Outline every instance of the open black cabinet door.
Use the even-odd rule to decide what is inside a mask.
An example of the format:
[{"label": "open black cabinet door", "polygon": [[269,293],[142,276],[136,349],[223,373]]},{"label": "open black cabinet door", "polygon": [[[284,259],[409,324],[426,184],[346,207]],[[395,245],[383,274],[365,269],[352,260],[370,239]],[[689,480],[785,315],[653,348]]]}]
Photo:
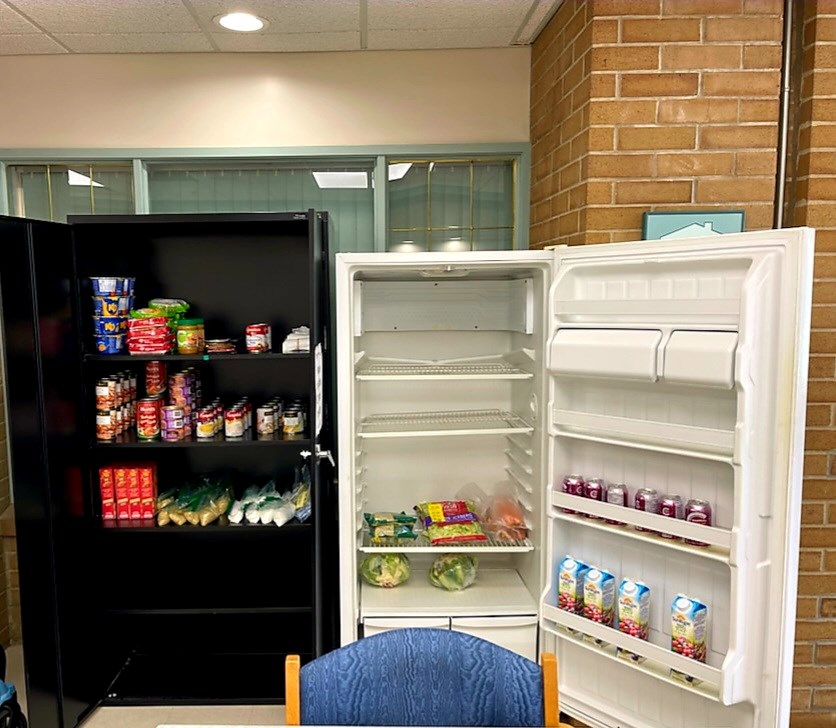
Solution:
[{"label": "open black cabinet door", "polygon": [[62,513],[74,507],[73,500],[80,493],[79,458],[78,363],[73,323],[72,294],[74,283],[73,249],[70,228],[65,225],[0,217],[0,241],[3,251],[0,279],[3,311],[3,335],[12,483],[15,503],[24,650],[27,673],[28,713],[32,728],[59,728],[64,725],[59,634],[60,619],[54,541]]}]

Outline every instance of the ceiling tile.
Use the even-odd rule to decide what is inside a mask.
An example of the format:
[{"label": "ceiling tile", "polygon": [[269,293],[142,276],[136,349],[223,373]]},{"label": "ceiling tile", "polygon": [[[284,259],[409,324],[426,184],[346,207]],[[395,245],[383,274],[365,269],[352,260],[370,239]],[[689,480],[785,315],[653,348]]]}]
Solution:
[{"label": "ceiling tile", "polygon": [[535,0],[368,0],[368,30],[391,30],[395,29],[414,30],[434,29],[445,30],[455,29],[476,30],[483,28],[514,27],[516,31]]},{"label": "ceiling tile", "polygon": [[213,33],[212,37],[221,52],[274,52],[287,51],[291,52],[360,50],[360,32],[352,31],[350,32],[300,33],[286,34],[239,34]]},{"label": "ceiling tile", "polygon": [[514,27],[462,30],[368,30],[367,49],[377,50],[398,49],[480,48],[508,46],[518,29]]},{"label": "ceiling tile", "polygon": [[67,52],[64,48],[45,34],[0,34],[0,55],[19,55],[58,54]]},{"label": "ceiling tile", "polygon": [[222,29],[213,22],[214,18],[231,10],[241,10],[252,13],[269,21],[268,26],[259,34],[292,33],[322,33],[334,31],[359,31],[360,15],[359,0],[246,0],[232,4],[227,0],[191,0],[192,7],[203,23],[214,26],[219,34],[234,33]]},{"label": "ceiling tile", "polygon": [[56,38],[76,53],[152,53],[175,52],[210,52],[214,49],[202,33],[135,33],[113,34],[83,34],[57,34]]},{"label": "ceiling tile", "polygon": [[0,0],[0,33],[7,34],[40,33],[42,31],[33,25],[17,12],[6,5]]},{"label": "ceiling tile", "polygon": [[52,33],[128,33],[157,32],[161,29],[171,32],[200,32],[199,27],[180,0],[6,0],[10,4]]}]

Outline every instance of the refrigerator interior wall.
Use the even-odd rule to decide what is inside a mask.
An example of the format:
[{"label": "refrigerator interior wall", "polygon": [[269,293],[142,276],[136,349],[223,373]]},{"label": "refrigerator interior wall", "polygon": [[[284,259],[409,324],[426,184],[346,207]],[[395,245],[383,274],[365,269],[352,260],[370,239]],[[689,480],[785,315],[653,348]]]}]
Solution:
[{"label": "refrigerator interior wall", "polygon": [[[795,360],[798,254],[781,245],[748,246],[739,251],[730,239],[726,248],[695,243],[653,255],[651,247],[621,256],[613,250],[560,256],[551,294],[554,318],[549,348],[551,471],[547,573],[541,616],[547,647],[556,648],[561,662],[561,698],[568,710],[598,726],[670,728],[777,726],[776,674],[782,639],[783,582],[792,498],[787,486],[790,432],[794,426],[790,392],[796,392]],[[622,578],[643,580],[651,589],[650,634],[646,642],[556,608],[556,569],[567,553]],[[636,489],[644,487],[710,501],[714,516],[710,528],[561,494],[561,478],[570,472],[629,484],[630,505]],[[706,665],[671,652],[671,602],[679,592],[700,599],[708,606]],[[632,649],[644,659],[636,664],[616,655],[617,648]],[[634,529],[637,524],[681,537],[675,541]],[[671,668],[687,673],[693,680],[686,684],[671,676]],[[710,547],[694,546],[682,539],[702,535]],[[621,516],[627,525],[607,524],[600,516]]]},{"label": "refrigerator interior wall", "polygon": [[[358,589],[355,604],[343,604],[343,643],[357,638],[357,623],[366,623],[366,635],[380,630],[380,620],[411,627],[415,619],[449,618],[453,629],[462,628],[535,656],[537,600],[542,587],[541,545],[543,540],[542,445],[544,385],[544,324],[549,265],[478,264],[445,276],[423,266],[409,267],[386,255],[375,266],[352,265],[348,277],[352,298],[350,354],[355,363],[351,415],[342,424],[351,429],[354,446],[350,468],[352,512],[343,543],[343,587]],[[450,549],[427,546],[404,550],[412,562],[412,577],[406,584],[390,590],[358,584],[357,569],[364,556],[376,550],[363,533],[363,512],[385,510],[409,512],[418,501],[451,499],[469,482],[488,492],[499,482],[511,488],[523,507],[531,536],[527,543],[458,547],[475,552],[480,561],[476,585],[454,595],[432,586],[426,574],[434,556]]]}]

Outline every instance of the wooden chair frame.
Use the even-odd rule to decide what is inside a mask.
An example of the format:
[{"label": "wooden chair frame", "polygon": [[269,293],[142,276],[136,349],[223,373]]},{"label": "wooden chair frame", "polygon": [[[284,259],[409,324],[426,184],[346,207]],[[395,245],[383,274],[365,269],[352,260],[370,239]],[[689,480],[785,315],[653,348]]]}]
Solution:
[{"label": "wooden chair frame", "polygon": [[[558,669],[556,656],[552,653],[542,653],[541,658],[541,663],[543,686],[545,728],[572,728],[568,725],[559,721],[558,679]],[[300,664],[300,655],[287,655],[285,665],[285,686],[286,724],[290,726],[301,726]]]}]

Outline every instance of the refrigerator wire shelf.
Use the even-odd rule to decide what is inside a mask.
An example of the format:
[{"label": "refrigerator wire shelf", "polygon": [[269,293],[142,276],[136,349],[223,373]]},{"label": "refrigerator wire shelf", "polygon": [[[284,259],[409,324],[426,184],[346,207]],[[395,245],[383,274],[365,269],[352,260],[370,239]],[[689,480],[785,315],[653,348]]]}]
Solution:
[{"label": "refrigerator wire shelf", "polygon": [[458,544],[431,545],[422,535],[415,539],[386,539],[381,542],[372,542],[369,532],[364,532],[359,550],[364,553],[397,552],[420,553],[443,553],[451,551],[470,551],[484,553],[516,553],[534,551],[534,544],[528,539],[509,541],[496,540],[491,534],[486,534],[488,540],[483,542],[469,542]]},{"label": "refrigerator wire shelf", "polygon": [[357,380],[395,380],[470,379],[531,379],[533,374],[504,362],[495,362],[474,364],[368,364],[357,371],[356,376]]},{"label": "refrigerator wire shelf", "polygon": [[469,435],[524,433],[533,432],[533,427],[518,416],[510,412],[496,409],[474,410],[418,412],[371,415],[360,420],[357,436],[364,438],[422,437]]}]

